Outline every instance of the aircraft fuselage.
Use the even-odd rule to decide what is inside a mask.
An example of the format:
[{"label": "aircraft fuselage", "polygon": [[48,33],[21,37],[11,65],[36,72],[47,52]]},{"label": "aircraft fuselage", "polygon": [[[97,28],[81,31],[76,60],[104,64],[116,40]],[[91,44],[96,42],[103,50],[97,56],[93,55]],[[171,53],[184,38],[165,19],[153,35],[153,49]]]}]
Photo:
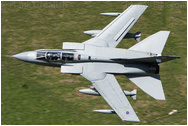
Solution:
[{"label": "aircraft fuselage", "polygon": [[[54,66],[58,67],[63,66],[75,66],[80,63],[91,64],[89,63],[94,63],[99,67],[101,66],[99,65],[106,63],[110,63],[105,67],[101,68],[104,72],[108,73],[119,74],[158,74],[159,72],[159,67],[157,64],[145,63],[138,63],[129,61],[130,57],[132,59],[136,58],[145,57],[149,57],[153,56],[149,53],[133,51],[125,49],[109,48],[92,46],[92,48],[95,48],[95,51],[88,50],[91,48],[91,45],[87,46],[87,44],[84,50],[72,50],[52,49],[42,49],[33,51],[25,52],[19,54],[13,55],[13,57],[23,61],[42,65]],[[116,60],[113,59],[127,59],[127,61]],[[69,72],[64,72],[67,73]]]}]

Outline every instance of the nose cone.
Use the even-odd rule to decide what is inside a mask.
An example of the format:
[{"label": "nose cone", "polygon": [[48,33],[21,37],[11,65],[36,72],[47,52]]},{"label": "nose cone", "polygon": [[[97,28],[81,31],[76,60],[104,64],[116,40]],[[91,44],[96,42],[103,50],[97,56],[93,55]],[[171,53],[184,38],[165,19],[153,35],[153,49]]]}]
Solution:
[{"label": "nose cone", "polygon": [[36,60],[36,52],[34,51],[28,51],[30,52],[25,52],[14,55],[12,57],[20,60],[25,61],[31,62],[35,60]]}]

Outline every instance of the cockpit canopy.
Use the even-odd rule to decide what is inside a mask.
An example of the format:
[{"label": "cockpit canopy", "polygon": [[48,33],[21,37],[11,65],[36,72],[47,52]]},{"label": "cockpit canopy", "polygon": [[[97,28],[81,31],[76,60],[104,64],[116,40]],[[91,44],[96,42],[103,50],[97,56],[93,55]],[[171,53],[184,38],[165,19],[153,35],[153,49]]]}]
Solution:
[{"label": "cockpit canopy", "polygon": [[60,52],[56,51],[58,52],[52,51],[54,52],[50,51],[37,51],[37,58],[38,60],[53,61],[70,61],[74,60],[74,54],[72,53],[66,53],[62,52],[58,51]]},{"label": "cockpit canopy", "polygon": [[67,61],[65,60],[70,61],[74,60],[74,54],[72,53],[62,53],[62,60],[63,60]]},{"label": "cockpit canopy", "polygon": [[61,52],[47,52],[46,55],[46,59],[49,61],[60,61],[61,59]]}]

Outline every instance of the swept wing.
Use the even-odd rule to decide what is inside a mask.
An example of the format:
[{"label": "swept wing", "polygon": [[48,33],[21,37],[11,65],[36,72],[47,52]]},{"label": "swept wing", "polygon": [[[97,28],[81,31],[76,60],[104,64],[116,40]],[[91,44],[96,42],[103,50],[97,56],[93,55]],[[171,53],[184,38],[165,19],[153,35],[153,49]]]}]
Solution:
[{"label": "swept wing", "polygon": [[115,48],[124,37],[127,33],[132,27],[148,6],[142,5],[132,5],[128,8],[116,18],[109,24],[99,33],[98,32],[97,36],[89,40],[84,42],[84,43],[99,46],[113,47]]},{"label": "swept wing", "polygon": [[[122,120],[127,121],[131,121],[138,122],[140,121],[137,116],[129,102],[120,86],[117,81],[113,74],[108,74],[104,73],[98,69],[95,68],[95,63],[89,64],[90,63],[86,64],[83,63],[82,66],[83,70],[81,75],[93,83],[93,85],[95,88],[106,101],[117,114]],[[109,64],[105,64],[103,65],[107,65]]]}]

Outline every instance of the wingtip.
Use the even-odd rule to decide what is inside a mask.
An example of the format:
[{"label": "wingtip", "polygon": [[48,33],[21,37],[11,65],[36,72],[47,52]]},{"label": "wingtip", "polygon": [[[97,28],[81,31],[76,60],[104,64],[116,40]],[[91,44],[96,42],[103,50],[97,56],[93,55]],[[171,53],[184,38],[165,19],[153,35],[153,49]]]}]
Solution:
[{"label": "wingtip", "polygon": [[137,120],[122,120],[125,122],[141,122],[139,119]]},{"label": "wingtip", "polygon": [[163,30],[165,31],[160,31],[157,33],[165,34],[169,35],[170,33],[170,31],[167,31]]},{"label": "wingtip", "polygon": [[161,97],[157,97],[155,98],[154,96],[154,99],[159,100],[164,100],[162,101],[166,100],[165,96]]},{"label": "wingtip", "polygon": [[142,5],[143,7],[148,8],[148,5]]},{"label": "wingtip", "polygon": [[137,4],[139,5],[136,4],[135,5],[131,5],[133,6],[144,7],[145,9],[149,6],[147,5],[141,5]]},{"label": "wingtip", "polygon": [[155,100],[165,101],[166,99],[167,98],[163,98],[159,99],[157,99]]}]

